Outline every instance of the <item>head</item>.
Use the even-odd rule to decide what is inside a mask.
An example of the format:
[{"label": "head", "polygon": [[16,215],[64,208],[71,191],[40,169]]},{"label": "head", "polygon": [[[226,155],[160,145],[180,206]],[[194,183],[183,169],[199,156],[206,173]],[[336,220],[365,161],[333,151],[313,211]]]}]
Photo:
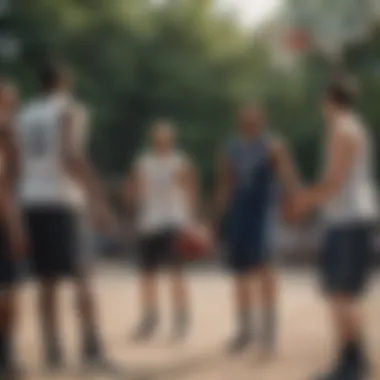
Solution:
[{"label": "head", "polygon": [[67,68],[62,65],[54,63],[46,63],[41,69],[39,75],[39,79],[42,89],[45,93],[64,92],[69,90],[70,86],[70,78],[69,73]]},{"label": "head", "polygon": [[18,99],[18,93],[16,88],[9,80],[5,79],[0,79],[0,110],[3,112],[13,112],[17,105]]},{"label": "head", "polygon": [[357,90],[355,85],[356,84],[349,80],[336,80],[329,84],[325,92],[322,104],[322,109],[324,118],[328,121],[332,121],[341,114],[343,113],[352,111],[355,108],[357,99]]},{"label": "head", "polygon": [[170,122],[166,121],[159,121],[154,123],[151,129],[150,134],[150,144],[152,149],[157,152],[166,152],[170,151],[173,147],[175,141],[174,128]]},{"label": "head", "polygon": [[238,117],[238,125],[239,131],[243,136],[250,137],[257,135],[261,131],[263,127],[264,117],[264,113],[262,108],[256,104],[245,106],[240,109]]}]

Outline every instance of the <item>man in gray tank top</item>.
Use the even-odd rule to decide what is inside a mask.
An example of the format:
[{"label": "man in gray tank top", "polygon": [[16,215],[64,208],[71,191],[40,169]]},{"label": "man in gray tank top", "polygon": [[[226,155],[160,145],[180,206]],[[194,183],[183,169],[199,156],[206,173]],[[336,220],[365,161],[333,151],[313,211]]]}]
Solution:
[{"label": "man in gray tank top", "polygon": [[367,365],[365,354],[362,347],[363,329],[363,322],[360,318],[361,311],[358,302],[359,297],[368,281],[372,258],[371,236],[374,225],[378,217],[378,209],[372,163],[370,140],[368,132],[353,111],[357,92],[350,82],[338,80],[329,86],[323,100],[323,111],[326,124],[326,146],[324,175],[319,183],[298,196],[294,204],[294,217],[298,218],[320,206],[322,210],[324,233],[320,258],[321,279],[327,295],[340,347],[337,363],[333,370],[321,379],[326,380],[351,380],[362,379],[366,373]]}]

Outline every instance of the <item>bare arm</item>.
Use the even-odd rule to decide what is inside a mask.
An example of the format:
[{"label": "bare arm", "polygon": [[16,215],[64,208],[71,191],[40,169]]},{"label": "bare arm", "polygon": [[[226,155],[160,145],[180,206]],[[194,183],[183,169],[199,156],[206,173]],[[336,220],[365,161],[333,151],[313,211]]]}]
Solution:
[{"label": "bare arm", "polygon": [[62,123],[62,154],[65,166],[67,172],[86,194],[90,205],[89,209],[95,218],[95,223],[104,227],[105,224],[111,223],[111,217],[107,206],[106,199],[101,184],[96,175],[91,165],[78,145],[77,132],[76,128],[78,127],[75,113],[69,111],[63,116]]},{"label": "bare arm", "polygon": [[65,166],[68,173],[80,186],[83,189],[90,200],[96,200],[103,199],[103,192],[100,183],[97,178],[92,167],[82,152],[78,147],[76,125],[75,114],[69,112],[64,115],[62,123],[62,154]]},{"label": "bare arm", "polygon": [[215,201],[216,203],[216,209],[217,217],[219,218],[225,210],[231,191],[232,180],[232,176],[230,164],[227,156],[224,152],[223,154],[219,156],[217,168],[217,181]]},{"label": "bare arm", "polygon": [[11,191],[16,181],[19,174],[20,165],[19,158],[19,152],[15,137],[14,130],[9,126],[8,126],[0,130],[0,149],[2,161],[1,180],[2,186]]},{"label": "bare arm", "polygon": [[13,254],[18,256],[24,253],[25,247],[25,236],[19,206],[14,197],[14,189],[19,173],[20,162],[19,159],[19,152],[15,136],[14,131],[9,125],[0,131],[0,153],[2,162],[1,179],[1,204],[2,216],[7,226],[10,245]]},{"label": "bare arm", "polygon": [[354,154],[357,144],[356,139],[350,134],[344,131],[335,131],[330,138],[328,149],[328,158],[326,166],[325,166],[323,175],[319,183],[309,190],[310,202],[315,205],[328,201],[332,197],[338,192],[346,177],[348,171],[351,165]]},{"label": "bare arm", "polygon": [[193,213],[197,213],[198,209],[198,184],[196,172],[194,166],[189,163],[190,162],[185,162],[183,166],[182,178],[182,182],[187,195],[190,206]]},{"label": "bare arm", "polygon": [[286,196],[293,196],[301,188],[301,184],[299,180],[299,176],[291,155],[289,151],[282,141],[278,140],[273,142],[271,149],[272,160],[276,175],[279,182]]},{"label": "bare arm", "polygon": [[138,158],[134,163],[132,167],[131,172],[126,174],[123,186],[123,196],[124,200],[127,205],[135,205],[139,200],[142,189],[143,191],[142,174],[142,158]]},{"label": "bare arm", "polygon": [[326,165],[324,169],[323,175],[319,183],[303,192],[297,197],[297,201],[294,210],[294,218],[298,219],[332,198],[340,189],[345,179],[352,162],[353,155],[357,147],[357,142],[355,137],[343,130],[337,130],[339,131],[334,131],[330,139],[327,151],[328,157]]}]

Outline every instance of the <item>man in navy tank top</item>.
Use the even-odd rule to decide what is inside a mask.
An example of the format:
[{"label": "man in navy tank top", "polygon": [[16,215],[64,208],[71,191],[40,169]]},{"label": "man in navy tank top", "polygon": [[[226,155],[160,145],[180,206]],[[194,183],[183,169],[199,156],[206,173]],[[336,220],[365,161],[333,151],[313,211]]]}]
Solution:
[{"label": "man in navy tank top", "polygon": [[238,116],[238,130],[236,138],[232,140],[223,154],[219,169],[217,197],[218,212],[226,213],[227,217],[226,233],[227,243],[227,262],[234,275],[236,295],[237,317],[238,328],[237,333],[228,348],[230,352],[240,352],[249,346],[253,337],[253,314],[253,306],[252,281],[256,276],[259,280],[262,303],[261,311],[262,323],[262,331],[260,335],[261,344],[265,354],[270,354],[274,348],[275,334],[275,280],[271,263],[270,244],[274,239],[272,227],[275,215],[279,190],[284,195],[290,199],[298,188],[298,179],[289,155],[282,142],[270,134],[265,127],[264,111],[256,105],[249,105],[241,109]]}]

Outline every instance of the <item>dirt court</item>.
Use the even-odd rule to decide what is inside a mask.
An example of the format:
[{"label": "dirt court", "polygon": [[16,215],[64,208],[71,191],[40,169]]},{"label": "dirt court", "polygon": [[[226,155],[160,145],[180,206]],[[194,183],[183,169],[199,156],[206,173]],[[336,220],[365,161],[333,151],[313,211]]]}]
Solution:
[{"label": "dirt court", "polygon": [[[262,361],[255,348],[241,357],[227,357],[222,349],[234,331],[230,281],[223,273],[208,271],[191,271],[189,275],[193,305],[193,330],[187,340],[182,344],[170,342],[170,310],[169,297],[170,291],[164,274],[161,279],[162,311],[162,329],[151,343],[137,345],[128,339],[139,314],[139,308],[136,275],[132,271],[113,267],[102,267],[97,270],[95,282],[102,327],[109,355],[119,367],[114,373],[105,374],[83,373],[78,363],[78,342],[76,338],[77,327],[74,305],[69,286],[63,289],[60,309],[63,337],[67,354],[68,371],[59,375],[47,374],[42,368],[38,321],[35,316],[35,286],[27,284],[21,300],[21,326],[18,339],[19,359],[28,372],[28,379],[60,379],[64,380],[79,379],[184,380],[313,380],[313,375],[328,366],[332,335],[327,319],[327,315],[314,278],[310,272],[281,272],[279,284],[280,294],[280,341],[276,358],[269,362]],[[374,367],[371,380],[380,380],[380,276],[377,276],[366,301],[367,332]]]}]

